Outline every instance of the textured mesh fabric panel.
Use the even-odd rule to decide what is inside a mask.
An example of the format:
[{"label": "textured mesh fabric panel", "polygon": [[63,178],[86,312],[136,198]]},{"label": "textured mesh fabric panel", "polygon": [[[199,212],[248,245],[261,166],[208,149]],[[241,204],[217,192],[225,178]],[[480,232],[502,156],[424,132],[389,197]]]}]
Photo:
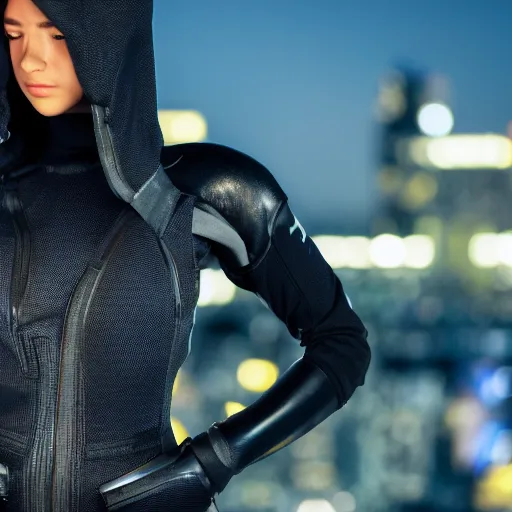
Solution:
[{"label": "textured mesh fabric panel", "polygon": [[[9,505],[14,510],[29,510],[36,512],[43,509],[27,505],[27,500],[37,500],[38,507],[45,507],[45,493],[49,492],[49,478],[52,460],[48,444],[51,440],[51,429],[54,419],[59,363],[59,353],[63,321],[69,297],[97,247],[122,209],[129,208],[125,203],[114,198],[100,168],[79,174],[46,174],[43,169],[26,176],[20,183],[18,193],[23,205],[29,233],[30,262],[27,284],[20,304],[17,349],[13,349],[5,320],[10,308],[9,297],[12,261],[8,253],[13,249],[12,229],[1,229],[0,244],[3,263],[0,267],[0,312],[1,320],[0,360],[0,461],[6,461],[11,470],[19,461],[11,459],[13,450],[23,454],[23,462],[11,473],[12,494],[16,496]],[[1,214],[0,225],[7,226],[12,225],[12,217]],[[23,360],[29,373],[23,374],[20,367]],[[38,485],[46,490],[39,492]],[[40,427],[34,432],[36,423]],[[97,215],[91,215],[92,208]]]},{"label": "textured mesh fabric panel", "polygon": [[[52,460],[51,451],[47,448],[51,442],[56,406],[56,397],[58,382],[58,375],[55,369],[58,365],[59,346],[55,342],[55,337],[51,338],[49,329],[46,337],[36,337],[30,338],[37,362],[38,376],[37,384],[38,388],[36,398],[36,414],[32,420],[34,425],[38,426],[33,432],[31,438],[30,451],[26,454],[24,464],[24,472],[22,480],[23,488],[21,494],[23,501],[22,511],[28,509],[34,512],[42,512],[48,503],[50,497]],[[35,494],[38,498],[36,508],[28,502]]]},{"label": "textured mesh fabric panel", "polygon": [[153,0],[35,0],[36,5],[55,23],[65,36],[80,81],[88,98],[92,103],[108,108],[108,120],[121,173],[133,190],[137,190],[158,169],[161,148],[163,143],[157,116],[156,92],[152,27]]},{"label": "textured mesh fabric panel", "polygon": [[13,265],[13,261],[15,248],[15,233],[13,224],[11,219],[6,212],[0,209],[0,244],[2,260],[2,265],[0,265],[0,339],[5,340],[10,336],[9,317],[9,295],[8,291],[10,290]]},{"label": "textured mesh fabric panel", "polygon": [[[24,323],[28,323],[52,317],[64,318],[68,301],[75,286],[109,227],[125,205],[114,198],[102,174],[99,169],[77,175],[37,174],[30,178],[21,191],[21,199],[24,205],[30,231],[31,245],[29,272],[25,295],[20,308]],[[92,218],[90,211],[97,213]]]},{"label": "textured mesh fabric panel", "polygon": [[[97,491],[99,485],[118,477],[141,465],[159,452],[159,431],[153,429],[170,420],[160,416],[164,400],[169,400],[172,383],[186,351],[197,295],[197,274],[192,249],[191,221],[194,201],[191,197],[180,201],[168,228],[168,243],[178,270],[182,303],[182,328],[172,344],[174,321],[174,291],[167,267],[153,235],[141,219],[128,231],[111,257],[91,308],[85,339],[88,350],[82,364],[86,378],[86,458],[82,466],[83,474],[81,505],[82,509],[93,511],[100,502]],[[138,511],[155,510],[142,504],[130,510]],[[141,452],[145,444],[153,447]],[[114,306],[123,303],[122,309]],[[133,441],[126,441],[130,435]]]},{"label": "textured mesh fabric panel", "polygon": [[9,447],[17,446],[21,443],[28,443],[32,428],[37,386],[37,381],[27,379],[22,373],[19,359],[0,342],[0,359],[1,363],[0,376],[0,444]]},{"label": "textured mesh fabric panel", "polygon": [[[138,451],[128,447],[130,449],[111,449],[110,453],[106,452],[99,456],[95,453],[86,454],[86,458],[83,465],[84,474],[88,476],[82,483],[81,487],[80,506],[80,512],[102,512],[106,510],[105,506],[98,489],[103,484],[115,478],[119,477],[148,462],[160,452],[160,446],[155,446],[152,448]],[[150,512],[145,508],[140,508],[138,512]]]},{"label": "textured mesh fabric panel", "polygon": [[0,213],[0,252],[2,259],[0,266],[0,406],[0,446],[14,446],[27,441],[31,428],[33,403],[37,384],[32,380],[24,378],[17,350],[17,344],[12,335],[10,328],[10,301],[11,279],[15,253],[15,234],[11,219],[4,213]]},{"label": "textured mesh fabric panel", "polygon": [[172,252],[179,274],[182,305],[182,313],[180,334],[171,360],[168,374],[173,380],[188,354],[189,343],[194,320],[194,315],[199,293],[199,271],[194,252],[194,241],[192,233],[192,217],[195,200],[192,196],[182,196],[177,206],[175,214],[172,218],[162,238],[164,243]]},{"label": "textured mesh fabric panel", "polygon": [[89,308],[89,314],[85,330],[82,365],[85,378],[85,387],[87,442],[108,442],[134,436],[141,432],[155,429],[158,435],[160,425],[162,401],[166,384],[165,378],[174,336],[174,317],[175,301],[171,278],[155,236],[143,220],[137,217],[137,222],[118,243],[108,262]]}]

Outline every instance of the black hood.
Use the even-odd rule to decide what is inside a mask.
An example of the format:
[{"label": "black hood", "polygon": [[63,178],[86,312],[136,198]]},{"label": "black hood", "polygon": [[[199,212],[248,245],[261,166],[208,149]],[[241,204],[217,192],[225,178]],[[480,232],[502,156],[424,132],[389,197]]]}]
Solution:
[{"label": "black hood", "polygon": [[[32,0],[65,36],[78,78],[92,107],[95,133],[101,162],[110,185],[116,195],[131,203],[134,196],[157,171],[160,163],[160,154],[163,143],[157,115],[156,92],[152,27],[153,0]],[[6,125],[14,136],[17,131],[36,130],[38,125],[44,126],[44,120],[28,103],[19,89],[11,72],[7,97],[8,106],[0,95],[0,138]],[[6,0],[0,0],[1,12],[5,10]],[[0,59],[8,59],[7,54],[0,50]],[[6,64],[0,62],[0,69]],[[43,139],[35,137],[34,141]]]}]

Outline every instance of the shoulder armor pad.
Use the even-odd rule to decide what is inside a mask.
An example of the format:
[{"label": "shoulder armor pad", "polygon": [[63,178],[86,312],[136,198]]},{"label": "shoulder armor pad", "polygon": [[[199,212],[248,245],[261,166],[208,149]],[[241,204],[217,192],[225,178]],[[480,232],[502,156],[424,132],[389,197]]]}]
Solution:
[{"label": "shoulder armor pad", "polygon": [[281,206],[288,198],[270,172],[261,164],[247,155],[228,147],[210,143],[191,143],[163,147],[161,160],[163,167],[173,183],[181,192],[198,197],[198,207],[209,211],[213,210],[218,214],[239,234],[246,246],[250,263],[255,263],[264,253],[268,246],[273,222]]}]

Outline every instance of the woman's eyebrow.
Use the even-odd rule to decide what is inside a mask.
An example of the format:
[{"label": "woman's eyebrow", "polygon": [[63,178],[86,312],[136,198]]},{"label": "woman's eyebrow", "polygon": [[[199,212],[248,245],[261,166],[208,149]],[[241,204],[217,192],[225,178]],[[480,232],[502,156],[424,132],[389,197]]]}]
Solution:
[{"label": "woman's eyebrow", "polygon": [[17,26],[21,26],[22,24],[18,21],[12,18],[5,17],[4,20],[4,24],[9,25]]},{"label": "woman's eyebrow", "polygon": [[[21,22],[12,18],[6,17],[4,19],[4,24],[7,25],[16,26],[20,27],[23,26]],[[51,21],[47,20],[39,23],[36,25],[40,28],[51,28],[55,27],[55,24]]]},{"label": "woman's eyebrow", "polygon": [[47,20],[48,21],[41,22],[36,25],[40,28],[53,28],[55,27],[55,23],[51,21]]}]

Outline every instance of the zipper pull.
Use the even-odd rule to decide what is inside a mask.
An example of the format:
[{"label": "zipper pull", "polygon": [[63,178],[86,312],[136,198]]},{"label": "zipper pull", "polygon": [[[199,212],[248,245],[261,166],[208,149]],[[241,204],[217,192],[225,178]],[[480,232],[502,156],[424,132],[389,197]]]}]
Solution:
[{"label": "zipper pull", "polygon": [[18,196],[18,190],[17,183],[13,181],[9,181],[4,183],[3,187],[3,204],[11,214],[16,214],[22,211],[21,203]]}]

